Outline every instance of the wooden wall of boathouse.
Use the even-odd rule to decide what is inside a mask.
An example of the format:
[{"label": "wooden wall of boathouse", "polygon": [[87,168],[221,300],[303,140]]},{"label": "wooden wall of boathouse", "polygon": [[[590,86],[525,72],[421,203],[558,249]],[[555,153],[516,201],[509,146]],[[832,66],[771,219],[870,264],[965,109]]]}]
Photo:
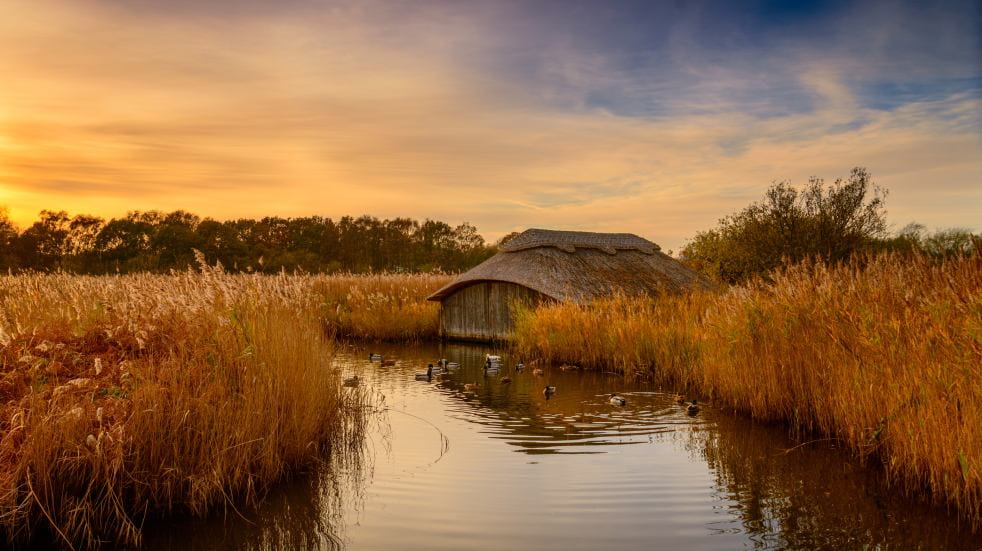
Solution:
[{"label": "wooden wall of boathouse", "polygon": [[517,284],[499,281],[480,281],[459,289],[447,296],[441,301],[440,326],[441,336],[451,339],[486,341],[508,340],[512,336],[514,329],[511,307],[516,302],[532,305],[551,299],[536,291]]}]

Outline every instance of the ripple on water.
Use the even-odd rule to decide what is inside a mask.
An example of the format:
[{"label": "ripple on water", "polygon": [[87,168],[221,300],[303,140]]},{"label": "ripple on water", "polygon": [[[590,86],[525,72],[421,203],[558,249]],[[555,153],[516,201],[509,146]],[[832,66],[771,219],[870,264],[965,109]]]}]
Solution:
[{"label": "ripple on water", "polygon": [[[483,374],[484,347],[456,346],[389,347],[378,351],[400,360],[396,366],[382,369],[366,361],[362,353],[339,360],[345,374],[359,373],[365,386],[384,394],[387,408],[380,431],[371,435],[372,466],[367,483],[352,486],[337,515],[318,528],[321,538],[313,547],[330,548],[340,540],[352,549],[552,549],[566,551],[607,548],[640,549],[683,547],[687,549],[911,547],[930,549],[973,549],[982,547],[979,537],[955,526],[948,516],[885,490],[876,472],[858,467],[840,451],[815,446],[797,448],[795,454],[780,453],[794,445],[780,428],[764,427],[706,408],[693,418],[672,401],[672,392],[628,383],[608,374],[548,369],[542,377],[502,370],[513,379],[509,385]],[[451,376],[416,382],[414,372],[443,356],[462,366]],[[290,533],[291,517],[274,511],[267,521]],[[627,398],[624,408],[609,404],[610,392]],[[555,385],[559,392],[547,398],[540,392],[545,384]],[[467,382],[481,385],[472,392],[464,392]],[[514,364],[505,354],[505,366]]]}]

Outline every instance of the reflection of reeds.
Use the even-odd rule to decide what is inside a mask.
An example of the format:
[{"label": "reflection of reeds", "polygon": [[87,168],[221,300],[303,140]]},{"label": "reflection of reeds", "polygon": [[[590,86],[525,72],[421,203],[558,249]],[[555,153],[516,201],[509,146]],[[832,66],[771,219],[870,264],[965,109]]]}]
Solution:
[{"label": "reflection of reeds", "polygon": [[452,280],[452,276],[425,274],[374,274],[370,275],[350,275],[316,276],[312,278],[313,289],[323,303],[325,321],[330,329],[340,336],[376,340],[416,341],[427,338],[437,338],[439,327],[439,303],[426,301],[426,297]]},{"label": "reflection of reeds", "polygon": [[323,334],[321,307],[310,278],[294,276],[233,276],[207,268],[201,273],[99,277],[32,275],[0,278],[0,429],[0,528],[10,539],[27,539],[42,532],[84,548],[101,539],[123,544],[139,544],[144,516],[185,513],[197,516],[232,505],[254,502],[274,480],[318,462],[327,447],[350,445],[361,433],[363,394],[342,388],[339,373],[329,368],[332,351]]},{"label": "reflection of reeds", "polygon": [[714,398],[716,403],[748,412],[757,418],[786,420],[804,430],[821,432],[841,440],[863,457],[878,456],[891,479],[902,481],[908,489],[929,488],[936,500],[957,509],[979,526],[982,502],[982,260],[978,255],[937,264],[921,258],[883,256],[858,266],[796,265],[774,276],[774,284],[755,283],[718,293],[707,292],[649,300],[614,298],[584,305],[562,303],[518,312],[515,347],[520,355],[651,375],[666,383]]},{"label": "reflection of reeds", "polygon": [[892,492],[883,484],[881,472],[865,468],[848,459],[835,440],[823,439],[790,448],[785,429],[752,423],[728,414],[717,414],[712,417],[712,430],[696,429],[682,433],[681,442],[696,456],[705,458],[716,478],[717,488],[738,505],[730,510],[738,515],[746,531],[760,547],[787,549],[890,548],[899,545],[916,549],[976,549],[976,540],[965,526],[954,526],[947,515],[926,505],[912,503],[901,494]]}]

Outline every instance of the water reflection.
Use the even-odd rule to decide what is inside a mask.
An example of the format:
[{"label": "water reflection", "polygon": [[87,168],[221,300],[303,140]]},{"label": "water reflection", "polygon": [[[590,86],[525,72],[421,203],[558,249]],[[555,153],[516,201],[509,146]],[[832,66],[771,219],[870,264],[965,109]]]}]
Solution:
[{"label": "water reflection", "polygon": [[322,472],[315,472],[308,477],[285,483],[270,493],[258,509],[241,511],[227,510],[221,517],[195,521],[155,523],[149,527],[145,543],[149,549],[181,549],[198,550],[227,549],[344,549],[341,496],[343,492],[346,499],[352,499],[358,495],[339,491]]},{"label": "water reflection", "polygon": [[712,430],[691,433],[687,444],[692,453],[705,459],[716,474],[718,486],[739,511],[744,529],[760,547],[812,549],[870,546],[933,549],[981,549],[982,541],[965,528],[959,529],[954,519],[897,490],[888,490],[878,471],[861,466],[829,440],[817,440],[810,444],[795,445],[786,438],[783,430],[748,423],[744,418],[718,413],[714,416]]},{"label": "water reflection", "polygon": [[[878,472],[858,466],[849,455],[823,442],[797,447],[780,427],[761,426],[707,406],[693,418],[672,400],[671,392],[627,381],[616,375],[545,368],[542,376],[533,375],[533,365],[516,374],[506,352],[465,345],[415,347],[379,346],[369,350],[353,347],[340,360],[346,376],[359,374],[362,386],[380,393],[379,412],[362,454],[370,463],[332,458],[328,470],[279,490],[246,523],[231,512],[223,521],[186,526],[155,540],[155,547],[200,548],[504,549],[509,548],[570,549],[684,547],[691,549],[893,547],[935,549],[978,549],[982,541],[943,512],[886,489]],[[441,358],[460,363],[459,370],[427,381],[415,381],[414,372]],[[504,355],[504,367],[498,374],[486,374],[482,367],[488,352]],[[370,350],[396,360],[390,368],[368,360]],[[609,404],[612,391],[627,399],[624,407]],[[558,387],[554,396],[542,395],[546,384]]]}]

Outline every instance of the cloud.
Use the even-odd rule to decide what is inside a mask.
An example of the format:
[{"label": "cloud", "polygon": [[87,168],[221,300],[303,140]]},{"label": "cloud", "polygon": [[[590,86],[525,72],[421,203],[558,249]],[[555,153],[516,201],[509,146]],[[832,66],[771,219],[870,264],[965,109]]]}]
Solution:
[{"label": "cloud", "polygon": [[[887,109],[869,97],[867,84],[894,74],[889,62],[882,71],[850,59],[852,44],[815,47],[780,33],[753,40],[728,38],[741,46],[732,51],[700,45],[707,9],[659,25],[665,35],[649,42],[640,31],[621,39],[597,30],[571,35],[570,30],[592,28],[571,17],[552,26],[520,19],[515,4],[469,10],[451,5],[385,4],[324,5],[306,2],[271,11],[267,3],[244,3],[230,14],[184,4],[169,12],[150,2],[131,7],[106,4],[19,3],[0,19],[0,73],[7,77],[0,93],[0,198],[23,224],[44,207],[114,216],[131,209],[184,209],[212,217],[368,214],[471,221],[490,239],[530,226],[638,232],[670,249],[756,198],[774,180],[845,176],[853,165],[867,165],[879,182],[891,189],[891,215],[901,223],[914,218],[929,225],[969,225],[982,218],[979,93],[970,80],[943,93],[915,94]],[[892,30],[876,37],[875,59],[898,40]],[[924,83],[941,77],[919,67]],[[726,38],[725,24],[710,22]],[[960,74],[947,65],[939,74]]]}]

